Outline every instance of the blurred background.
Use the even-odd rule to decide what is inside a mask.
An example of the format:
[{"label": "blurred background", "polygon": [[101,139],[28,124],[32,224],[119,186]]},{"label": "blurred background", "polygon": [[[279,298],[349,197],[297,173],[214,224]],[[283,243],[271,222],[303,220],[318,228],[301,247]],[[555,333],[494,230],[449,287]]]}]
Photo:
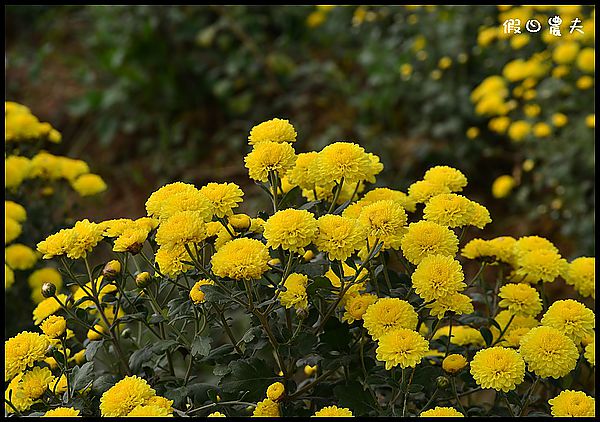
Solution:
[{"label": "blurred background", "polygon": [[[77,217],[95,220],[145,215],[144,204],[150,193],[165,183],[180,180],[201,185],[209,181],[235,181],[246,191],[245,212],[254,213],[262,207],[259,190],[250,182],[243,164],[249,130],[256,124],[274,117],[289,119],[298,132],[297,153],[318,149],[337,140],[353,140],[380,157],[386,167],[376,183],[404,191],[432,165],[448,165],[461,169],[470,181],[464,194],[488,207],[493,219],[484,236],[537,234],[553,240],[565,258],[595,255],[594,194],[595,155],[594,62],[594,8],[590,6],[190,6],[6,6],[5,11],[5,99],[27,105],[40,120],[49,122],[63,134],[63,142],[48,148],[49,152],[87,160],[108,184],[107,192],[76,210]],[[511,17],[521,20],[521,34],[504,34],[502,23]],[[555,15],[562,16],[561,38],[550,34],[546,20]],[[527,33],[524,22],[536,18],[543,24],[541,32]],[[569,29],[573,19],[580,18],[583,34]]]}]

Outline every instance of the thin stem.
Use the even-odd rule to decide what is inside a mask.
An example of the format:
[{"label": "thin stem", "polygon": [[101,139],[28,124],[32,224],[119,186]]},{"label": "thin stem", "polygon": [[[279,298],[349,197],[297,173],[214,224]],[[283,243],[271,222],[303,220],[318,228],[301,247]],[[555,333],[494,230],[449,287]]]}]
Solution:
[{"label": "thin stem", "polygon": [[506,393],[502,391],[501,394],[506,404],[509,411],[511,417],[515,417],[515,415],[509,402]]},{"label": "thin stem", "polygon": [[453,393],[458,407],[459,407],[459,409],[463,414],[463,415],[467,416],[467,413],[462,404],[460,400],[457,392],[456,385],[455,377],[453,375],[451,378],[450,376],[450,381],[452,388]]},{"label": "thin stem", "polygon": [[508,322],[504,328],[500,333],[499,337],[493,342],[492,347],[499,343],[508,329],[510,325],[514,319],[516,315],[514,314],[512,314]]},{"label": "thin stem", "polygon": [[468,284],[467,282],[467,287],[465,288],[470,288],[475,282],[482,272],[486,266],[487,263],[486,262],[482,262],[480,267],[478,271]]},{"label": "thin stem", "polygon": [[518,416],[520,417],[525,415],[524,414],[524,413],[527,408],[527,407],[535,389],[540,378],[541,377],[537,376],[536,377],[534,381],[530,387],[525,397],[525,399],[522,406]]},{"label": "thin stem", "polygon": [[340,181],[339,185],[337,185],[332,202],[327,213],[332,213],[333,210],[341,192],[344,182],[344,177],[342,177]]},{"label": "thin stem", "polygon": [[222,325],[235,350],[241,356],[243,356],[243,353],[238,344],[228,324],[224,315],[224,310],[217,305],[218,304],[213,304],[213,308],[217,311]]},{"label": "thin stem", "polygon": [[416,365],[412,371],[409,380],[408,384],[405,389],[404,401],[403,402],[402,416],[404,417],[405,415],[407,403],[408,395],[409,397],[410,392],[409,390],[413,380],[413,376],[414,376],[416,369]]},{"label": "thin stem", "polygon": [[336,370],[338,369],[332,369],[322,374],[310,383],[299,389],[294,393],[288,396],[287,396],[286,400],[290,401],[294,399],[312,388],[317,384],[328,377],[338,371]]},{"label": "thin stem", "polygon": [[241,405],[257,407],[256,403],[245,402],[241,401],[226,401],[224,402],[213,403],[206,405],[202,406],[195,409],[190,410],[185,413],[188,414],[195,413],[195,412],[212,408],[213,407],[223,405]]},{"label": "thin stem", "polygon": [[380,255],[383,267],[384,276],[388,289],[389,292],[391,293],[392,288],[390,278],[384,253],[380,253],[382,254]]},{"label": "thin stem", "polygon": [[448,356],[450,348],[452,332],[452,324],[453,320],[451,315],[449,318],[449,328],[448,337],[445,354],[444,357],[445,358]]},{"label": "thin stem", "polygon": [[[68,361],[66,343],[66,331],[61,337],[60,339],[62,347],[62,352],[64,363],[64,372],[66,380],[67,386],[67,401],[71,401],[71,394],[72,394],[70,385],[71,385],[68,367]],[[56,382],[58,385],[58,380]]]},{"label": "thin stem", "polygon": [[436,386],[436,388],[430,397],[427,403],[418,411],[417,416],[419,415],[428,408],[431,403],[432,403],[436,396],[439,391],[439,390]]}]

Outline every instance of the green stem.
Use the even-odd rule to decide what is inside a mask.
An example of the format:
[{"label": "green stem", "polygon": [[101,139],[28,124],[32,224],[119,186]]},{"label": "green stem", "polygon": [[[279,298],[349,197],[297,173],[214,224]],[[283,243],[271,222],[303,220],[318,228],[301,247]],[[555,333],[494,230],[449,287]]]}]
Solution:
[{"label": "green stem", "polygon": [[501,395],[503,398],[509,411],[511,417],[515,417],[515,415],[509,402],[506,393],[502,391],[501,394]]},{"label": "green stem", "polygon": [[500,333],[499,337],[493,342],[492,347],[499,343],[508,329],[510,325],[514,319],[516,315],[514,314],[512,314],[508,322],[504,328]]},{"label": "green stem", "polygon": [[342,177],[340,181],[339,185],[337,185],[332,202],[329,208],[328,213],[332,213],[333,210],[341,192],[344,182],[344,178]]},{"label": "green stem", "polygon": [[525,415],[524,414],[525,410],[526,410],[529,403],[531,397],[540,378],[538,375],[535,379],[528,391],[525,397],[525,399],[522,406],[518,416],[520,417]]},{"label": "green stem", "polygon": [[450,379],[451,384],[453,393],[458,407],[461,412],[462,412],[464,416],[467,416],[467,413],[462,404],[460,400],[457,392],[456,385],[455,377],[453,375]]}]

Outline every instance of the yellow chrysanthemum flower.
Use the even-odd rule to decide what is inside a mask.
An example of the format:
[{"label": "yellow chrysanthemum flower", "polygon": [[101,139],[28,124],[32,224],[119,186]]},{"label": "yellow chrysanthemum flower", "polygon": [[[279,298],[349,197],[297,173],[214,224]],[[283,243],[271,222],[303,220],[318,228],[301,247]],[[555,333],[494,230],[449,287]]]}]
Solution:
[{"label": "yellow chrysanthemum flower", "polygon": [[312,213],[305,210],[287,209],[277,212],[267,220],[264,226],[264,236],[267,241],[267,246],[276,249],[280,247],[288,251],[300,252],[315,239],[317,232],[317,222]]},{"label": "yellow chrysanthemum flower", "polygon": [[491,388],[497,391],[507,392],[512,390],[524,380],[525,368],[525,362],[518,352],[512,349],[501,347],[493,347],[479,350],[473,358],[470,365],[472,374],[477,384],[485,389]]},{"label": "yellow chrysanthemum flower", "polygon": [[448,228],[432,222],[426,221],[421,221],[409,224],[406,234],[402,237],[401,244],[402,250],[407,260],[416,265],[420,263],[427,255],[439,254],[449,256],[454,256],[458,250],[458,239],[454,233]]},{"label": "yellow chrysanthemum flower", "polygon": [[66,320],[61,316],[52,315],[44,320],[40,326],[43,333],[50,338],[57,338],[61,336],[65,333],[66,329]]},{"label": "yellow chrysanthemum flower", "polygon": [[205,301],[205,294],[202,290],[201,287],[205,285],[214,285],[214,281],[207,279],[202,279],[196,282],[190,291],[189,296],[192,301],[196,304],[199,304]]},{"label": "yellow chrysanthemum flower", "polygon": [[103,232],[99,225],[88,220],[84,218],[84,220],[76,222],[74,226],[71,230],[72,232],[72,236],[66,246],[66,256],[73,259],[85,258],[102,239],[103,237],[102,232]]},{"label": "yellow chrysanthemum flower", "polygon": [[254,145],[252,151],[244,158],[245,166],[249,171],[249,177],[256,181],[267,182],[269,178],[269,172],[275,172],[279,177],[283,177],[287,171],[293,168],[296,158],[294,150],[290,144],[286,143],[280,143],[265,141]]},{"label": "yellow chrysanthemum flower", "polygon": [[517,241],[513,237],[507,236],[501,236],[488,240],[491,251],[491,253],[498,260],[505,263],[510,263],[514,261],[514,247]]},{"label": "yellow chrysanthemum flower", "polygon": [[238,203],[242,202],[243,191],[234,183],[209,183],[200,189],[200,193],[204,195],[211,203],[213,207],[213,214],[218,217],[222,218],[233,214],[233,208],[238,207]]},{"label": "yellow chrysanthemum flower", "polygon": [[[57,395],[61,394],[67,391],[67,379],[64,373],[59,378],[55,378],[55,379],[51,384],[49,387],[50,392]],[[67,351],[68,353],[68,348]]]},{"label": "yellow chrysanthemum flower", "polygon": [[50,297],[46,299],[39,303],[33,311],[33,320],[35,325],[39,325],[43,320],[52,315],[61,309],[61,306],[58,300],[64,304],[66,303],[67,295],[63,294],[60,294],[55,297]]},{"label": "yellow chrysanthemum flower", "polygon": [[376,356],[379,361],[385,362],[386,371],[398,365],[402,368],[411,367],[415,367],[429,351],[429,346],[428,341],[417,332],[413,330],[404,328],[398,328],[387,332],[378,338],[378,346],[376,350]]},{"label": "yellow chrysanthemum flower", "polygon": [[190,256],[186,249],[182,246],[178,246],[176,247],[160,247],[156,253],[155,257],[155,261],[158,265],[162,273],[170,277],[174,277],[192,268],[193,267],[185,262],[190,262]]},{"label": "yellow chrysanthemum flower", "polygon": [[441,298],[427,305],[432,316],[436,316],[438,319],[442,319],[447,311],[453,312],[458,315],[466,314],[470,314],[474,312],[472,300],[469,296],[459,293],[455,293]]},{"label": "yellow chrysanthemum flower", "polygon": [[584,72],[589,73],[593,73],[595,69],[595,49],[589,47],[581,50],[578,55],[576,63],[578,68]]},{"label": "yellow chrysanthemum flower", "polygon": [[293,126],[289,121],[284,119],[275,118],[261,123],[253,127],[250,132],[248,139],[250,145],[253,145],[264,142],[275,142],[279,143],[286,142],[295,142],[297,134]]},{"label": "yellow chrysanthemum flower", "polygon": [[386,249],[390,248],[397,249],[399,248],[402,237],[405,232],[405,227],[407,220],[407,215],[403,208],[396,202],[392,200],[381,200],[365,206],[362,209],[358,221],[366,230],[370,246],[373,247],[376,241],[383,242],[383,248]]},{"label": "yellow chrysanthemum flower", "polygon": [[278,401],[282,398],[285,393],[285,389],[284,385],[280,382],[275,382],[269,386],[266,393],[267,397],[268,398],[273,401]]},{"label": "yellow chrysanthemum flower", "polygon": [[360,202],[365,206],[378,201],[385,200],[391,200],[398,203],[401,207],[410,212],[414,212],[416,209],[416,204],[408,195],[403,192],[386,188],[376,188],[366,193],[363,197]]},{"label": "yellow chrysanthemum flower", "polygon": [[57,407],[57,408],[46,411],[43,417],[79,417],[80,415],[80,410],[72,408],[62,407]]},{"label": "yellow chrysanthemum flower", "polygon": [[[325,273],[325,277],[329,279],[333,287],[340,288],[341,286],[341,281],[337,274],[332,270],[334,269],[330,267],[328,271]],[[350,280],[354,280],[356,274],[356,270],[343,262],[342,265],[343,278],[347,281]],[[356,281],[360,281],[364,279],[368,274],[368,269],[364,268],[356,278]]]},{"label": "yellow chrysanthemum flower", "polygon": [[525,282],[534,283],[539,281],[548,282],[553,282],[559,275],[563,273],[568,263],[558,253],[548,249],[537,249],[517,256],[517,268],[515,273],[517,277],[523,277]]},{"label": "yellow chrysanthemum flower", "polygon": [[461,251],[462,256],[468,259],[478,260],[482,260],[488,262],[491,260],[495,261],[496,257],[492,253],[492,249],[490,245],[489,241],[478,238],[474,238],[465,245]]},{"label": "yellow chrysanthemum flower", "polygon": [[592,296],[595,300],[595,257],[580,257],[573,260],[568,266],[564,274],[563,275],[567,284],[573,285],[578,292],[584,297]]},{"label": "yellow chrysanthemum flower", "polygon": [[49,267],[36,270],[29,275],[28,279],[28,283],[31,289],[31,297],[34,303],[38,303],[44,300],[41,291],[42,285],[47,282],[54,284],[57,291],[62,290],[63,282],[61,274],[54,268]]},{"label": "yellow chrysanthemum flower", "polygon": [[579,354],[575,345],[572,340],[553,327],[541,326],[532,329],[521,338],[519,352],[527,364],[529,371],[533,372],[541,377],[546,377],[559,378],[565,376],[575,368]]},{"label": "yellow chrysanthemum flower", "polygon": [[5,244],[10,243],[19,237],[22,231],[22,227],[19,222],[11,218],[5,216]]},{"label": "yellow chrysanthemum flower", "polygon": [[495,198],[503,198],[509,195],[515,186],[516,182],[514,178],[510,175],[501,175],[495,179],[492,185],[492,193]]},{"label": "yellow chrysanthemum flower", "polygon": [[218,411],[214,412],[213,412],[206,416],[209,417],[226,417],[226,415]]},{"label": "yellow chrysanthemum flower", "polygon": [[418,320],[418,316],[412,305],[405,301],[397,298],[380,298],[373,304],[369,306],[363,316],[363,325],[374,340],[378,340],[382,336],[393,329],[406,328],[411,330],[415,330]]},{"label": "yellow chrysanthemum flower", "polygon": [[[531,329],[540,325],[539,321],[530,315],[515,315],[508,310],[503,310],[498,313],[494,319],[505,333],[498,344],[507,347],[519,347],[520,339],[531,330]],[[490,326],[494,341],[498,340],[501,331],[495,326]],[[511,321],[510,325],[507,324]]]},{"label": "yellow chrysanthemum flower", "polygon": [[513,244],[513,251],[515,256],[519,257],[529,252],[541,249],[553,251],[557,253],[559,252],[557,248],[548,240],[544,238],[537,236],[525,236],[520,238]]},{"label": "yellow chrysanthemum flower", "polygon": [[354,416],[351,411],[347,408],[340,408],[334,405],[332,406],[328,406],[323,408],[316,412],[315,411],[314,417],[350,417]]},{"label": "yellow chrysanthemum flower", "polygon": [[372,164],[371,160],[362,147],[354,143],[346,142],[336,142],[328,145],[319,152],[316,160],[317,179],[319,183],[325,185],[335,183],[340,183],[342,179],[349,185],[355,185],[358,181],[366,180]]},{"label": "yellow chrysanthemum flower", "polygon": [[584,392],[571,390],[564,390],[559,395],[547,401],[551,407],[551,415],[557,417],[595,417],[595,399],[585,394]]},{"label": "yellow chrysanthemum flower", "polygon": [[468,183],[467,179],[463,173],[456,169],[448,166],[436,166],[427,170],[424,176],[423,180],[442,185],[447,187],[452,192],[460,192]]},{"label": "yellow chrysanthemum flower", "polygon": [[8,387],[12,390],[12,401],[16,408],[21,411],[27,410],[35,402],[48,390],[48,388],[55,378],[52,374],[49,368],[34,367],[33,369],[22,374],[18,379],[18,383]]},{"label": "yellow chrysanthemum flower", "polygon": [[31,166],[31,162],[28,158],[14,155],[11,155],[5,159],[5,188],[13,190],[17,188],[22,184],[23,180],[29,176]]},{"label": "yellow chrysanthemum flower", "polygon": [[5,218],[11,218],[20,223],[23,223],[27,218],[27,213],[25,208],[21,205],[13,201],[5,201]]},{"label": "yellow chrysanthemum flower", "polygon": [[476,329],[469,326],[461,325],[453,325],[451,333],[450,332],[450,326],[446,325],[437,329],[432,338],[434,340],[438,339],[444,336],[451,334],[450,343],[462,346],[472,345],[479,346],[484,346],[485,342],[480,332]]},{"label": "yellow chrysanthemum flower", "polygon": [[584,356],[590,364],[590,365],[595,366],[595,336],[594,336],[592,341],[585,347],[584,352]]},{"label": "yellow chrysanthemum flower", "polygon": [[542,310],[542,302],[537,290],[526,284],[515,284],[511,283],[501,287],[498,295],[501,299],[498,305],[502,308],[507,308],[512,313],[516,315],[524,315],[537,316]]},{"label": "yellow chrysanthemum flower", "polygon": [[461,195],[455,194],[440,194],[433,197],[426,202],[424,209],[424,220],[431,221],[444,226],[452,228],[457,227],[461,227],[470,224],[472,209],[473,211],[472,201]]},{"label": "yellow chrysanthemum flower", "polygon": [[[20,373],[11,380],[5,391],[5,400],[10,400],[13,406],[20,412],[27,410],[31,407],[33,403],[33,399],[32,399],[23,393],[20,387],[22,378],[24,374]],[[5,409],[6,413],[14,413],[13,407],[8,405],[8,403],[5,403]]]},{"label": "yellow chrysanthemum flower", "polygon": [[176,182],[163,186],[152,194],[145,203],[148,216],[157,218],[162,221],[181,211],[198,211],[202,216],[202,220],[206,221],[210,221],[212,217],[213,207],[209,200],[197,189],[193,185],[180,182]]},{"label": "yellow chrysanthemum flower", "polygon": [[13,244],[5,248],[5,261],[12,269],[17,270],[25,270],[29,269],[33,267],[37,261],[38,257],[34,250],[25,245],[21,244]]},{"label": "yellow chrysanthemum flower", "polygon": [[145,380],[135,375],[133,376],[128,376],[118,382],[108,390],[101,395],[100,402],[100,411],[102,416],[109,417],[120,417],[127,416],[132,410],[138,406],[143,405],[146,400],[154,396],[155,392]]},{"label": "yellow chrysanthemum flower", "polygon": [[445,297],[456,293],[463,290],[466,286],[464,282],[464,275],[460,263],[450,256],[440,255],[428,255],[418,265],[411,277],[415,292],[427,302]]},{"label": "yellow chrysanthemum flower", "polygon": [[50,345],[49,340],[45,335],[24,331],[11,338],[5,342],[5,381],[11,380],[18,374],[24,371],[28,367],[33,366],[35,362],[43,360]]},{"label": "yellow chrysanthemum flower", "polygon": [[5,263],[5,290],[8,290],[14,283],[15,279],[13,270]]},{"label": "yellow chrysanthemum flower", "polygon": [[201,242],[207,237],[206,225],[203,220],[201,211],[181,211],[168,218],[161,221],[156,233],[156,242],[162,247],[172,248],[175,247],[183,247],[188,244]]},{"label": "yellow chrysanthemum flower", "polygon": [[423,417],[464,417],[463,414],[452,407],[443,407],[437,406],[434,408],[423,412],[418,416]]},{"label": "yellow chrysanthemum flower", "polygon": [[444,371],[450,374],[455,374],[462,370],[467,364],[467,360],[463,355],[459,354],[450,354],[444,358],[442,362],[442,367]]},{"label": "yellow chrysanthemum flower", "polygon": [[[68,157],[59,157],[61,162],[61,172],[63,177],[72,183],[81,176],[90,173],[90,169],[87,163],[82,160],[72,159]],[[102,184],[98,183],[99,187]]]},{"label": "yellow chrysanthemum flower", "polygon": [[362,247],[364,243],[365,229],[360,223],[353,219],[337,215],[328,214],[321,217],[317,220],[317,225],[318,231],[314,243],[319,250],[327,253],[330,260],[337,260],[344,261],[356,251]]},{"label": "yellow chrysanthemum flower", "polygon": [[104,191],[108,188],[104,180],[98,175],[89,173],[81,175],[75,180],[70,184],[73,188],[79,195],[84,196],[90,196],[95,195]]},{"label": "yellow chrysanthemum flower", "polygon": [[154,405],[138,405],[125,416],[130,417],[168,417],[172,416],[172,413],[162,407]]},{"label": "yellow chrysanthemum flower", "polygon": [[359,294],[359,295],[348,298],[344,305],[345,309],[345,312],[342,319],[350,324],[358,320],[362,320],[364,314],[370,305],[371,305],[377,301],[377,296],[373,294]]},{"label": "yellow chrysanthemum flower", "polygon": [[269,269],[267,264],[270,258],[267,247],[261,242],[255,239],[243,238],[239,238],[231,241],[222,246],[212,257],[211,261],[213,273],[220,277],[227,277],[235,280],[250,279],[260,279],[263,273]]},{"label": "yellow chrysanthemum flower", "polygon": [[573,340],[578,345],[585,337],[593,335],[595,326],[595,317],[594,312],[581,303],[571,299],[555,301],[545,313],[541,321],[542,325],[556,328],[561,332]]},{"label": "yellow chrysanthemum flower", "polygon": [[268,398],[266,398],[257,404],[253,412],[253,417],[280,417],[279,405],[275,402]]},{"label": "yellow chrysanthemum flower", "polygon": [[446,185],[436,182],[429,180],[421,180],[411,184],[408,189],[408,194],[409,200],[415,203],[423,203],[427,202],[430,198],[437,195],[451,193],[450,189]]},{"label": "yellow chrysanthemum flower", "polygon": [[486,207],[476,202],[472,201],[471,202],[472,207],[471,212],[471,218],[469,224],[482,230],[487,224],[491,223],[491,217],[489,212]]},{"label": "yellow chrysanthemum flower", "polygon": [[149,232],[146,228],[135,226],[124,230],[114,241],[113,250],[115,252],[128,252],[132,254],[136,254],[140,252],[148,236]]},{"label": "yellow chrysanthemum flower", "polygon": [[280,293],[279,298],[282,305],[288,309],[293,307],[297,309],[307,309],[308,305],[308,298],[306,290],[306,287],[308,283],[308,277],[305,275],[296,273],[292,273],[285,279],[284,286],[286,290]]},{"label": "yellow chrysanthemum flower", "polygon": [[298,153],[294,167],[287,173],[290,183],[301,187],[301,189],[310,190],[314,189],[317,183],[316,160],[318,156],[318,152]]}]

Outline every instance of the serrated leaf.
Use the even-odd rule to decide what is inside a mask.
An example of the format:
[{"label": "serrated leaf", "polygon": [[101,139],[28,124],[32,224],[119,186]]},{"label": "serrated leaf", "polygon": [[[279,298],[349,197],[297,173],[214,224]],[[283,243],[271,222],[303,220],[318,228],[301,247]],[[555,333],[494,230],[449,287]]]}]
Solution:
[{"label": "serrated leaf", "polygon": [[89,384],[93,382],[94,378],[94,374],[93,370],[94,364],[93,362],[87,362],[80,367],[76,365],[72,371],[72,375],[73,391],[78,391],[83,389]]},{"label": "serrated leaf", "polygon": [[95,356],[98,351],[102,347],[104,340],[96,340],[98,341],[93,341],[89,342],[85,350],[85,356],[87,361],[93,361],[93,360]]},{"label": "serrated leaf", "polygon": [[203,357],[208,356],[211,350],[211,338],[203,336],[199,336],[197,335],[194,339],[191,346],[191,352],[192,356],[199,356]]},{"label": "serrated leaf", "polygon": [[136,373],[141,369],[142,365],[147,362],[152,358],[153,354],[152,350],[152,346],[146,346],[133,352],[129,359],[129,366],[132,371]]},{"label": "serrated leaf", "polygon": [[350,408],[355,416],[365,416],[377,408],[376,404],[368,391],[364,390],[361,384],[356,381],[351,381],[346,384],[336,386],[333,390],[335,396],[338,400],[340,407]]},{"label": "serrated leaf", "polygon": [[265,392],[268,387],[275,379],[273,368],[270,368],[263,359],[253,358],[231,361],[229,365],[230,372],[223,377],[219,383],[222,390],[227,393],[237,394],[241,392],[247,392],[244,400],[253,401],[263,400]]}]

